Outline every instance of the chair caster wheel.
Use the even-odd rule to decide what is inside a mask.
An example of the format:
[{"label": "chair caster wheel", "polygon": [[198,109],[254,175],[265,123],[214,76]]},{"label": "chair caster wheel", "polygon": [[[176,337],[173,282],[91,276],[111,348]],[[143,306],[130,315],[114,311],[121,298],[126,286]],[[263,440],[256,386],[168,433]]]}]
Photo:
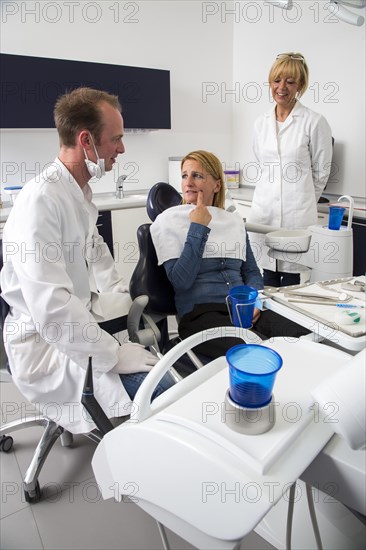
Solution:
[{"label": "chair caster wheel", "polygon": [[28,492],[25,488],[24,491],[24,495],[26,502],[33,504],[39,502],[41,499],[41,491],[40,486],[38,480],[34,490],[30,492]]},{"label": "chair caster wheel", "polygon": [[13,445],[13,438],[10,436],[3,435],[0,439],[0,452],[4,452],[6,453],[10,451],[12,449]]}]

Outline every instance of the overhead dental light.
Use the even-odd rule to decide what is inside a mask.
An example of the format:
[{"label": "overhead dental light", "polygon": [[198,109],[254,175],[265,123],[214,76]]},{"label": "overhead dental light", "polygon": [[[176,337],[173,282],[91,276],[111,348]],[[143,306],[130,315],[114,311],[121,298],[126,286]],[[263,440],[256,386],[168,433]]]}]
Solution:
[{"label": "overhead dental light", "polygon": [[[356,13],[348,9],[346,6],[359,9],[365,8],[366,4],[366,0],[330,0],[326,5],[327,9],[333,14],[340,20],[353,25],[358,26],[362,26],[365,20],[363,16]],[[292,0],[266,0],[266,2],[283,9],[290,10],[292,7]]]},{"label": "overhead dental light", "polygon": [[283,9],[290,9],[292,1],[290,0],[268,0],[268,3],[272,4]]},{"label": "overhead dental light", "polygon": [[366,0],[331,0],[327,5],[329,11],[335,15],[340,20],[353,25],[358,26],[362,26],[364,22],[364,17],[352,11],[344,6],[348,6],[360,9],[365,8],[366,4]]}]

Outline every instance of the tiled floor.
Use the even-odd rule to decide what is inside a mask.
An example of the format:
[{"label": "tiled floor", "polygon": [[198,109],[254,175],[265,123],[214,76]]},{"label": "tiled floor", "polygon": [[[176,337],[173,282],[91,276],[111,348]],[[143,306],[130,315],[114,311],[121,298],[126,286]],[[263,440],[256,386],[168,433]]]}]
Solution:
[{"label": "tiled floor", "polygon": [[[94,443],[82,436],[75,437],[73,448],[62,447],[58,440],[47,459],[40,476],[40,481],[43,491],[43,498],[39,503],[31,505],[25,501],[22,489],[22,478],[30,461],[34,449],[39,439],[41,428],[31,428],[14,433],[14,449],[9,453],[1,453],[1,491],[0,548],[5,550],[40,549],[46,550],[87,549],[135,549],[146,550],[163,548],[155,521],[135,504],[126,502],[103,501],[94,478],[91,466],[91,460],[95,447]],[[12,382],[11,378],[5,370],[1,369],[0,390],[2,422],[8,422],[22,415],[29,414],[31,409]],[[269,549],[274,548],[255,533],[251,532],[242,543],[241,548],[252,549]],[[171,549],[193,549],[191,545],[171,532],[167,531]]]}]

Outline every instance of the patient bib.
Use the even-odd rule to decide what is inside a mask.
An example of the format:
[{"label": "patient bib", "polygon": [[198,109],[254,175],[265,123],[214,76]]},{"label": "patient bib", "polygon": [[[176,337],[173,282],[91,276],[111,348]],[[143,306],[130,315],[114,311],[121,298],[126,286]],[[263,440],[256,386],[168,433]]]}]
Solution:
[{"label": "patient bib", "polygon": [[[228,212],[223,209],[215,207],[207,207],[212,217],[208,227],[210,230],[203,254],[202,258],[233,258],[245,261],[246,255],[246,234],[243,220],[237,212]],[[160,265],[169,260],[179,258],[182,252],[186,241],[189,228],[192,222],[189,217],[190,212],[197,207],[194,205],[179,205],[166,210],[158,216],[151,226],[151,234],[158,258],[158,264]]]}]

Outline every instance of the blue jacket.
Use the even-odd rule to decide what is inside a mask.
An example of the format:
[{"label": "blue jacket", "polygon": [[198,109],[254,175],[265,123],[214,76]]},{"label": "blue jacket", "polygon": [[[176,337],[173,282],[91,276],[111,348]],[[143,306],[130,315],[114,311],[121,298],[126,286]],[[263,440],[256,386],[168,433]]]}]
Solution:
[{"label": "blue jacket", "polygon": [[259,290],[263,288],[263,280],[252,251],[248,237],[246,237],[246,261],[232,258],[202,258],[203,251],[210,231],[209,227],[192,222],[189,229],[185,245],[180,258],[166,261],[164,265],[167,275],[175,290],[175,301],[179,319],[192,310],[196,304],[209,303],[217,303],[224,304],[229,291],[233,287],[245,284],[253,287]]}]

